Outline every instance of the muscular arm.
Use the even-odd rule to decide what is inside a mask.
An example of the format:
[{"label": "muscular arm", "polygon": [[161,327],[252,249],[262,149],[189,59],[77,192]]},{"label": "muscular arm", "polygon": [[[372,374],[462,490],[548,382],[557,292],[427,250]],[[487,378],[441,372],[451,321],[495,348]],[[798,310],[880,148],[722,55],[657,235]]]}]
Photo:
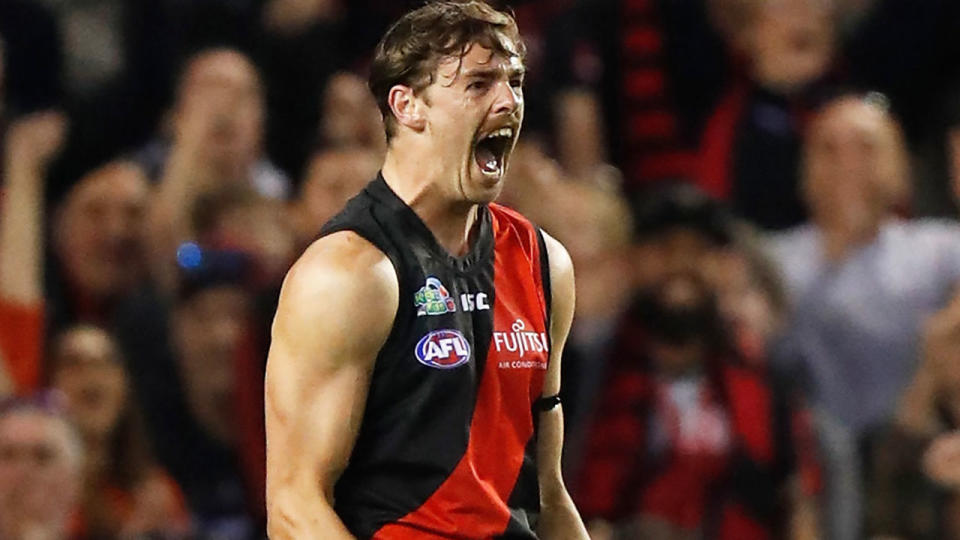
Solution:
[{"label": "muscular arm", "polygon": [[[563,431],[562,407],[558,406],[551,410],[540,413],[540,428],[537,452],[538,472],[541,497],[541,515],[537,533],[544,539],[588,539],[587,532],[563,482],[561,470]],[[571,326],[574,309],[574,279],[572,261],[563,246],[551,237],[545,235],[550,267],[552,298],[552,311],[550,332],[552,345],[550,361],[542,396],[553,396],[560,392],[561,355]]]},{"label": "muscular arm", "polygon": [[370,378],[377,353],[389,335],[399,300],[397,277],[388,258],[354,233],[342,232],[317,241],[292,268],[285,281],[273,327],[273,339],[268,360],[266,380],[267,473],[268,533],[273,540],[311,538],[339,539],[353,538],[333,511],[333,486],[346,466],[361,423]]}]

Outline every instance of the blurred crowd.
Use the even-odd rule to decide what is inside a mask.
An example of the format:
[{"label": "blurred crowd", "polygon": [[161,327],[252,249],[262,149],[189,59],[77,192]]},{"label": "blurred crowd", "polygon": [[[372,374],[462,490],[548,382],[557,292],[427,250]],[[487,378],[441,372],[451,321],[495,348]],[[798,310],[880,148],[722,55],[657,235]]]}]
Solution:
[{"label": "blurred crowd", "polygon": [[[576,319],[564,358],[565,477],[594,539],[960,538],[960,356],[960,4],[952,0],[521,0],[509,2],[528,44],[525,121],[500,202],[520,210],[567,246],[577,271]],[[379,113],[364,79],[372,48],[391,20],[419,2],[355,0],[0,0],[0,538],[261,538],[264,534],[263,372],[278,288],[289,265],[342,205],[376,175],[386,146]]]}]

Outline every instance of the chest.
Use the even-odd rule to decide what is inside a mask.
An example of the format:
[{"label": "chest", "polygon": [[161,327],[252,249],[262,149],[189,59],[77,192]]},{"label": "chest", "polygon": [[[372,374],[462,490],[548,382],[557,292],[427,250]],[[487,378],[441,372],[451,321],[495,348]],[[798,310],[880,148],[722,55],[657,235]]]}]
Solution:
[{"label": "chest", "polygon": [[401,301],[407,304],[401,308],[394,330],[395,335],[381,354],[379,384],[395,397],[415,396],[419,403],[436,402],[480,395],[477,391],[481,384],[497,388],[496,399],[528,407],[539,396],[549,361],[550,346],[547,325],[545,295],[539,272],[531,258],[516,250],[502,249],[499,245],[487,259],[468,271],[450,268],[446,262],[428,253],[417,253],[406,272]]}]

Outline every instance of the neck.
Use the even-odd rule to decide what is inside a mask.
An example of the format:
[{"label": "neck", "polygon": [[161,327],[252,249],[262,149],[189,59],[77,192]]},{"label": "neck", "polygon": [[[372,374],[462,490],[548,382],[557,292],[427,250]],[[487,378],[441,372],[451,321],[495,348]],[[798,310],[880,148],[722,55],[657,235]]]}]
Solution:
[{"label": "neck", "polygon": [[478,205],[460,198],[446,187],[450,182],[450,178],[459,173],[446,169],[442,164],[432,163],[419,157],[430,154],[415,152],[402,156],[391,148],[387,153],[382,170],[383,177],[388,185],[418,216],[429,229],[439,244],[452,255],[459,256],[466,254],[469,250],[478,215]]},{"label": "neck", "polygon": [[698,342],[685,345],[671,345],[656,343],[650,343],[650,357],[658,375],[666,380],[674,380],[699,373],[706,361],[706,352],[704,346]]},{"label": "neck", "polygon": [[832,223],[822,219],[820,228],[823,234],[824,250],[828,260],[836,262],[842,261],[853,251],[861,247],[871,244],[878,236],[882,225],[886,220],[882,218],[864,220],[854,224],[846,223]]}]

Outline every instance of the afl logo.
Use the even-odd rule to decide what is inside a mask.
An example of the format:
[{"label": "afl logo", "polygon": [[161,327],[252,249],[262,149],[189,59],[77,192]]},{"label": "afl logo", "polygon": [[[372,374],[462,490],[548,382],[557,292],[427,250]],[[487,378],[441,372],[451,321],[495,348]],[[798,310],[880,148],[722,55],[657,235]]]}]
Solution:
[{"label": "afl logo", "polygon": [[419,362],[429,367],[444,369],[455,368],[469,361],[470,357],[470,346],[463,334],[456,330],[447,329],[433,331],[422,337],[416,345],[415,354]]}]

